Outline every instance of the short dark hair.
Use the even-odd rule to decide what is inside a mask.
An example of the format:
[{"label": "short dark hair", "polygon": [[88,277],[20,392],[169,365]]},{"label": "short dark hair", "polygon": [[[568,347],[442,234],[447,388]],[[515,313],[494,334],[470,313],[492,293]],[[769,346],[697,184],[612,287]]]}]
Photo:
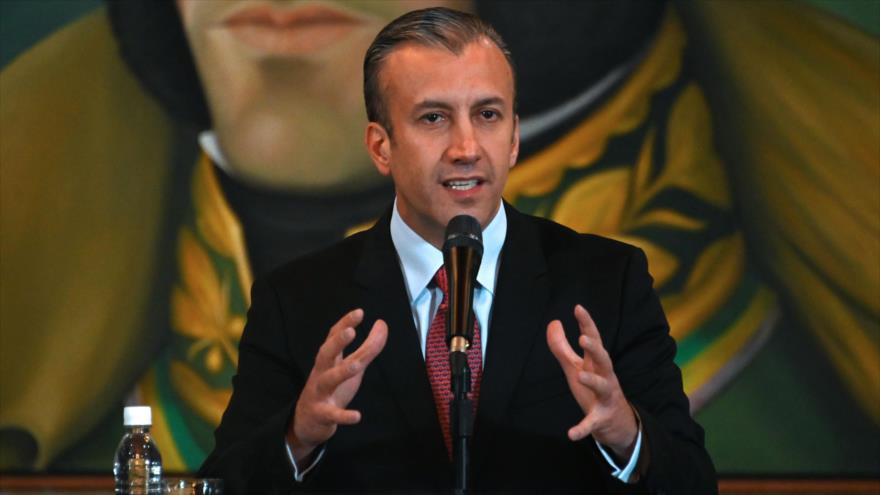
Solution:
[{"label": "short dark hair", "polygon": [[408,12],[391,22],[380,31],[366,52],[363,66],[364,96],[368,121],[380,123],[390,134],[392,128],[380,87],[379,76],[384,60],[399,44],[411,42],[424,46],[442,47],[457,55],[469,44],[482,38],[490,40],[504,55],[510,67],[514,82],[514,113],[516,109],[516,73],[512,56],[506,44],[493,27],[474,15],[443,7],[435,7]]}]

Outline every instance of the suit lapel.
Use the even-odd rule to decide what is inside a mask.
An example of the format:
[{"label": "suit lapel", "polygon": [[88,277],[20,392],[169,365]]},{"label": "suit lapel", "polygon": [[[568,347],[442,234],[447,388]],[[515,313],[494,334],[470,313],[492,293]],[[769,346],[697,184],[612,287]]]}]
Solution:
[{"label": "suit lapel", "polygon": [[362,287],[366,324],[381,318],[388,324],[389,331],[386,346],[372,365],[379,369],[411,429],[417,434],[436,439],[438,455],[443,455],[442,437],[424,362],[397,255],[390,237],[390,210],[377,223],[367,234],[363,254],[355,274],[355,281]]},{"label": "suit lapel", "polygon": [[505,203],[508,219],[508,229],[500,261],[500,269],[493,306],[475,430],[474,453],[473,458],[477,466],[483,462],[491,440],[492,426],[502,422],[522,372],[522,367],[538,338],[543,338],[543,317],[549,296],[546,276],[546,264],[535,225],[524,216]]}]

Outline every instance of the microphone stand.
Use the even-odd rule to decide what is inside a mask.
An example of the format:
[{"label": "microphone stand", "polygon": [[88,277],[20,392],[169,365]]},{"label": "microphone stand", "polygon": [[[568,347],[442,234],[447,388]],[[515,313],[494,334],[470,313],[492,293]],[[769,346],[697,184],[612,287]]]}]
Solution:
[{"label": "microphone stand", "polygon": [[469,445],[473,434],[474,412],[473,401],[467,396],[471,389],[471,371],[467,357],[467,351],[472,341],[475,319],[473,308],[474,287],[483,252],[480,223],[475,218],[465,215],[458,215],[450,220],[446,230],[443,248],[444,265],[447,272],[449,304],[447,318],[446,336],[449,349],[452,397],[449,406],[453,463],[455,474],[454,495],[464,495],[468,493],[469,477]]},{"label": "microphone stand", "polygon": [[[468,493],[469,463],[469,445],[473,432],[473,408],[472,401],[467,395],[471,386],[471,371],[468,363],[465,345],[462,351],[453,350],[450,354],[451,384],[453,395],[450,405],[451,435],[455,476],[454,495],[464,495]],[[455,337],[450,348],[455,349],[458,340],[466,342],[463,337]]]}]

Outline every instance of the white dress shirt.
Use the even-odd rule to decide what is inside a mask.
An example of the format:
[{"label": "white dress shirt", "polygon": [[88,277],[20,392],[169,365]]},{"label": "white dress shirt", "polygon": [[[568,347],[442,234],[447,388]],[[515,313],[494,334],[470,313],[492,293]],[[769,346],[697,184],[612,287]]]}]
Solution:
[{"label": "white dress shirt", "polygon": [[[443,265],[443,255],[441,251],[423,239],[400,218],[395,200],[390,227],[390,234],[400,262],[416,328],[419,334],[423,359],[425,356],[428,332],[437,310],[442,302],[443,294],[440,288],[431,283],[436,273]],[[486,349],[492,304],[494,299],[498,268],[498,259],[506,236],[507,222],[503,207],[498,212],[490,223],[483,231],[483,256],[477,276],[473,306],[475,317],[479,324],[482,355],[485,363]]]}]

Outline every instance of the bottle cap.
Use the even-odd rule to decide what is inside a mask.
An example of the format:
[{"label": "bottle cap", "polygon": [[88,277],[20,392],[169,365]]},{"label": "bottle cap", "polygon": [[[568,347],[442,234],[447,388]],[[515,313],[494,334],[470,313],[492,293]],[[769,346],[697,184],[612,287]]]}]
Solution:
[{"label": "bottle cap", "polygon": [[148,406],[130,406],[124,408],[124,426],[151,426],[151,408]]}]

